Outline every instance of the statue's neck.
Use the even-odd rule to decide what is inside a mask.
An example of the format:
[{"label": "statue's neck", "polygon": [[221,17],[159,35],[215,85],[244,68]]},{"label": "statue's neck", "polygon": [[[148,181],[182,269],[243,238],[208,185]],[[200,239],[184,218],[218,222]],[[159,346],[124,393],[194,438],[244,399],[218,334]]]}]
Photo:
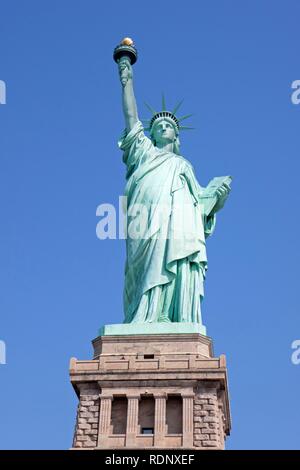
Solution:
[{"label": "statue's neck", "polygon": [[165,152],[169,152],[173,153],[174,149],[174,143],[172,142],[165,144],[157,144],[156,147],[160,149],[160,150]]}]

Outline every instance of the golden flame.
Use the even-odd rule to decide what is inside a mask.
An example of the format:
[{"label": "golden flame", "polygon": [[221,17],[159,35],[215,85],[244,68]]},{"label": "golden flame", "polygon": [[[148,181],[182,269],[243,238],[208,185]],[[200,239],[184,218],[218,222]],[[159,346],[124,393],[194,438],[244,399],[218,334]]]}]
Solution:
[{"label": "golden flame", "polygon": [[128,37],[126,37],[121,41],[121,45],[132,46],[134,44],[132,39]]}]

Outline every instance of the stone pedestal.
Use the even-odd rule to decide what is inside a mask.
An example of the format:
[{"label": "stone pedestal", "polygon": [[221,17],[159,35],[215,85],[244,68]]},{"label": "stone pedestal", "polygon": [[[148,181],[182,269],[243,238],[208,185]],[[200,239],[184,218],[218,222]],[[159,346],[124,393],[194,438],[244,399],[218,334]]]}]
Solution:
[{"label": "stone pedestal", "polygon": [[93,341],[94,351],[94,360],[79,360],[72,358],[70,362],[70,371],[71,381],[79,399],[78,411],[73,444],[73,448],[100,448],[104,449],[129,448],[171,449],[180,448],[199,450],[224,449],[225,439],[230,431],[230,417],[225,356],[213,357],[211,338],[197,333],[117,335],[100,336]]}]

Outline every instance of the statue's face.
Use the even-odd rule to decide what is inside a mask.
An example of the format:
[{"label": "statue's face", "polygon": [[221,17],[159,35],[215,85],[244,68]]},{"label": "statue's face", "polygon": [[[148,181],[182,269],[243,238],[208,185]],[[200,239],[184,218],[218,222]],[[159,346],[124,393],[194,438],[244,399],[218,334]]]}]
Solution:
[{"label": "statue's face", "polygon": [[163,145],[174,142],[176,139],[176,132],[174,126],[167,120],[162,119],[156,123],[152,132],[153,139],[155,140],[156,144],[161,144]]}]

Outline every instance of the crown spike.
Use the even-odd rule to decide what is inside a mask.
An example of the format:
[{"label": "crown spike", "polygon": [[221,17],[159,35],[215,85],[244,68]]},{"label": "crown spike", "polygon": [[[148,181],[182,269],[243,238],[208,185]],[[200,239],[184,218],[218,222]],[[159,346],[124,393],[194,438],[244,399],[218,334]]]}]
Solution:
[{"label": "crown spike", "polygon": [[179,129],[182,130],[194,130],[195,128],[194,127],[184,126],[179,126]]},{"label": "crown spike", "polygon": [[179,122],[180,122],[192,116],[194,114],[187,114],[189,115],[185,115],[181,117],[177,118]]},{"label": "crown spike", "polygon": [[144,102],[145,105],[153,115],[157,114],[157,111],[150,106],[147,102]]},{"label": "crown spike", "polygon": [[173,111],[172,112],[173,114],[177,114],[176,113],[182,104],[184,100],[183,98],[175,107]]},{"label": "crown spike", "polygon": [[162,93],[162,111],[166,111],[166,103],[164,93]]},{"label": "crown spike", "polygon": [[183,99],[178,103],[172,112],[168,111],[166,108],[166,102],[165,97],[163,92],[162,95],[162,110],[158,112],[154,109],[146,102],[143,102],[152,114],[152,117],[148,120],[142,118],[142,122],[145,123],[145,130],[151,130],[153,126],[157,119],[164,118],[171,119],[174,124],[178,130],[190,130],[194,129],[193,127],[183,126],[180,125],[180,121],[183,121],[193,115],[191,114],[187,115],[177,118],[175,114],[183,102]]}]

